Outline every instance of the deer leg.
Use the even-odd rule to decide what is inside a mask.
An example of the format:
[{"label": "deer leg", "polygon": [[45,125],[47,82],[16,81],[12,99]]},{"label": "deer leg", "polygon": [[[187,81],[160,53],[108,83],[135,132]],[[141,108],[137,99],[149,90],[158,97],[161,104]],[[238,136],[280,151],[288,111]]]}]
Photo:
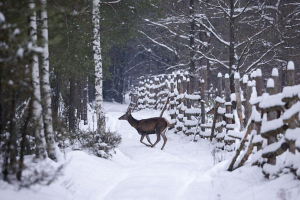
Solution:
[{"label": "deer leg", "polygon": [[165,134],[167,130],[166,128],[161,134],[162,137],[164,141],[163,145],[161,149],[162,151],[167,141],[167,138]]},{"label": "deer leg", "polygon": [[143,140],[145,136],[146,135],[142,135],[140,141],[140,142],[149,147],[152,145],[149,145],[143,142]]},{"label": "deer leg", "polygon": [[160,133],[159,132],[155,135],[157,135],[157,139],[155,143],[151,146],[152,148],[159,142],[161,138],[160,137]]},{"label": "deer leg", "polygon": [[153,145],[151,142],[149,135],[146,135],[146,137],[151,146]]}]

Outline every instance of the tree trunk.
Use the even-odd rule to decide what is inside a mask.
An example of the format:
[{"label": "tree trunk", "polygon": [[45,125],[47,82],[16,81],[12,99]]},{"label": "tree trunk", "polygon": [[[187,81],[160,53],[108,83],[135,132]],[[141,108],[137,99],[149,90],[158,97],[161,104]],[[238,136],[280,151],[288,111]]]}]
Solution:
[{"label": "tree trunk", "polygon": [[[44,127],[42,115],[41,97],[40,82],[40,78],[38,57],[37,53],[33,53],[33,56],[31,61],[32,73],[33,91],[34,95],[33,104],[33,115],[35,127],[36,152],[36,158],[43,158],[47,157],[46,148],[46,144],[44,131]],[[34,0],[30,0],[29,5],[31,14],[29,18],[30,27],[29,31],[31,39],[32,45],[35,49],[37,47],[36,43],[37,39],[37,32],[36,34],[37,27],[36,18],[35,5]]]},{"label": "tree trunk", "polygon": [[[54,121],[56,121],[59,116],[58,117],[59,112],[59,108],[60,102],[59,103],[60,97],[60,74],[54,70],[54,77],[51,82],[51,85],[53,92],[51,104],[52,104],[52,116]],[[54,130],[56,130],[55,123],[52,125],[54,126]]]},{"label": "tree trunk", "polygon": [[71,77],[70,80],[70,88],[69,105],[69,129],[70,131],[74,131],[75,129],[76,120],[75,119],[75,104],[76,106],[75,101],[76,97],[75,92],[75,81],[73,77]]},{"label": "tree trunk", "polygon": [[234,79],[234,74],[236,69],[235,62],[235,46],[234,48],[235,42],[234,44],[235,37],[234,32],[235,34],[234,21],[234,16],[233,18],[234,12],[234,0],[230,0],[230,30],[230,36],[229,53],[229,67],[230,83],[230,87],[231,93],[233,93],[235,92]]},{"label": "tree trunk", "polygon": [[103,121],[104,115],[102,111],[103,97],[102,87],[103,83],[102,84],[103,79],[102,70],[102,58],[101,54],[100,35],[100,0],[93,0],[93,19],[92,19],[94,27],[93,32],[94,36],[93,47],[94,52],[95,72],[95,106],[97,118],[97,127],[98,131],[104,131],[105,127]]},{"label": "tree trunk", "polygon": [[26,137],[27,135],[27,128],[29,123],[32,116],[32,112],[33,102],[32,98],[31,98],[28,105],[27,115],[24,123],[24,127],[22,129],[21,137],[22,139],[20,145],[20,152],[19,167],[17,173],[17,178],[20,182],[21,181],[22,173],[24,166],[24,159],[26,144],[28,142]]},{"label": "tree trunk", "polygon": [[3,69],[4,68],[0,67],[0,143],[2,142],[1,137],[2,139],[2,135],[4,128],[4,123],[3,114],[4,114],[3,110],[4,106],[3,103],[4,101],[2,89],[2,77]]},{"label": "tree trunk", "polygon": [[87,112],[88,96],[88,77],[85,77],[83,83],[83,91],[84,89],[83,94],[83,115],[84,125],[87,125],[88,124],[87,117]]},{"label": "tree trunk", "polygon": [[13,174],[16,172],[17,166],[17,141],[16,122],[16,94],[15,89],[13,89],[12,94],[10,110],[10,123],[9,132],[10,132],[8,144],[7,148],[7,152],[9,155],[9,164],[7,169],[8,174]]},{"label": "tree trunk", "polygon": [[191,21],[190,24],[190,68],[189,70],[190,74],[194,74],[195,70],[195,57],[194,59],[195,51],[195,24],[194,7],[194,0],[190,0],[190,3],[189,8]]},{"label": "tree trunk", "polygon": [[43,49],[42,58],[42,86],[43,92],[44,98],[43,96],[44,110],[44,119],[45,131],[47,146],[47,150],[49,158],[56,161],[57,160],[56,156],[55,147],[54,135],[52,121],[51,99],[51,91],[49,77],[50,76],[49,69],[49,57],[48,36],[48,19],[46,7],[47,3],[46,0],[40,0],[41,6],[41,13],[42,31],[41,36],[43,40],[44,41],[42,45]]}]

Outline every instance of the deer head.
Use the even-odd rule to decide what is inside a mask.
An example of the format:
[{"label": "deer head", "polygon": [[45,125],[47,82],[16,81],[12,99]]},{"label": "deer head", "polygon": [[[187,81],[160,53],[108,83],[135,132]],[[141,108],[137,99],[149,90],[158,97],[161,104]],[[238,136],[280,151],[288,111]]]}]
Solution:
[{"label": "deer head", "polygon": [[131,114],[131,105],[132,107],[131,103],[127,109],[126,113],[117,119],[122,120],[128,120],[128,118]]}]

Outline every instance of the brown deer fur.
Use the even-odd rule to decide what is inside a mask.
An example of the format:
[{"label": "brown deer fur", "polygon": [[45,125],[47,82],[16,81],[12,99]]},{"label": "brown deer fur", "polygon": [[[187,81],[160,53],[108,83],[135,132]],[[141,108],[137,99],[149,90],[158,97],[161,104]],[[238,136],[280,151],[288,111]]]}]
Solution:
[{"label": "brown deer fur", "polygon": [[[148,146],[153,148],[160,140],[160,136],[162,136],[164,143],[161,149],[162,151],[167,141],[167,139],[165,135],[165,133],[170,126],[169,122],[165,118],[157,117],[139,120],[135,119],[131,114],[131,112],[129,108],[126,113],[118,119],[121,120],[127,120],[131,126],[135,128],[141,136],[140,142]],[[157,139],[155,143],[153,145],[151,142],[149,136],[149,134],[155,134],[157,135]],[[145,135],[150,145],[143,142]]]}]

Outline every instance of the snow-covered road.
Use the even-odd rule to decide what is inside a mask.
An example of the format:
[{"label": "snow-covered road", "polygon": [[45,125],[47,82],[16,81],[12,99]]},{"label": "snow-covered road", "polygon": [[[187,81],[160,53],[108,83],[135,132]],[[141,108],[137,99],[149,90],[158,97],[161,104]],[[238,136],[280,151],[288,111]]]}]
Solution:
[{"label": "snow-covered road", "polygon": [[[175,135],[172,131],[167,132],[168,141],[164,150],[159,150],[164,142],[160,141],[155,148],[149,148],[139,142],[140,137],[135,129],[129,125],[128,121],[120,121],[116,119],[125,113],[127,106],[120,107],[118,111],[113,107],[107,106],[107,115],[109,119],[108,124],[111,127],[115,127],[117,132],[122,135],[122,143],[119,147],[119,151],[126,158],[127,162],[122,163],[125,169],[119,180],[113,184],[114,186],[102,196],[105,199],[188,199],[188,191],[191,183],[197,178],[204,175],[206,171],[213,167],[213,160],[210,147],[208,142],[202,140],[196,143],[191,141],[192,137]],[[138,119],[159,116],[160,111],[146,110],[131,114]],[[155,142],[157,136],[151,135],[151,141]],[[118,162],[119,158],[116,157],[112,160]]]},{"label": "snow-covered road", "polygon": [[[164,142],[159,142],[155,148],[149,148],[139,142],[140,137],[134,128],[126,121],[119,121],[118,118],[126,112],[127,105],[105,102],[104,106],[108,120],[107,126],[111,131],[115,131],[122,135],[122,142],[111,160],[102,159],[82,151],[69,151],[66,155],[66,163],[61,176],[49,186],[36,186],[29,189],[18,190],[13,186],[0,180],[0,200],[14,200],[18,199],[27,200],[175,200],[248,200],[281,200],[285,199],[300,200],[300,182],[294,179],[293,175],[287,174],[271,181],[264,178],[260,168],[247,165],[232,172],[223,171],[224,162],[214,165],[212,152],[213,148],[208,141],[202,139],[197,142],[192,142],[193,136],[176,135],[171,130],[167,132],[168,141],[163,151],[159,150]],[[159,116],[160,111],[145,110],[137,112],[133,112],[133,116],[138,119]],[[150,140],[155,142],[156,136],[152,135]],[[168,118],[167,113],[163,116]],[[89,115],[89,120],[93,119]]]}]

